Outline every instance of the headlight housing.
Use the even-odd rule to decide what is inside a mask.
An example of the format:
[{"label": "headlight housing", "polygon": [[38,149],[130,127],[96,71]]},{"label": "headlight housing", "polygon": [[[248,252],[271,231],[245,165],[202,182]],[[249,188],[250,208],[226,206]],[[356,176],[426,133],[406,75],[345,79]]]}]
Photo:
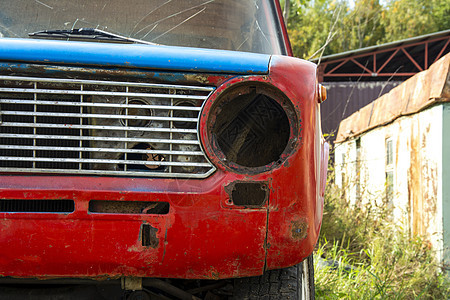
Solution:
[{"label": "headlight housing", "polygon": [[284,162],[298,142],[299,126],[298,117],[290,100],[280,91],[270,84],[257,81],[238,84],[222,92],[212,104],[208,114],[207,125],[208,147],[215,157],[214,161],[228,169],[238,173],[260,173],[276,167]]}]

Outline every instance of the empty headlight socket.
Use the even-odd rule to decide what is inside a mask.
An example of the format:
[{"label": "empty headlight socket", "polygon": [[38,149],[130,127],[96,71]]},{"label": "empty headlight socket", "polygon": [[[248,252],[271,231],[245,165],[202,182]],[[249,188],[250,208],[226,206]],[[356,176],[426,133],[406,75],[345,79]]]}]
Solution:
[{"label": "empty headlight socket", "polygon": [[258,82],[248,82],[232,87],[226,91],[215,101],[210,110],[207,122],[207,133],[209,138],[205,146],[209,152],[214,154],[213,161],[229,170],[237,173],[256,174],[268,171],[282,164],[285,160],[294,150],[299,143],[300,122],[293,105],[287,96],[270,84]]},{"label": "empty headlight socket", "polygon": [[225,201],[225,206],[229,208],[261,208],[266,207],[269,199],[270,188],[268,182],[258,181],[235,181],[225,186],[225,192],[229,195]]}]

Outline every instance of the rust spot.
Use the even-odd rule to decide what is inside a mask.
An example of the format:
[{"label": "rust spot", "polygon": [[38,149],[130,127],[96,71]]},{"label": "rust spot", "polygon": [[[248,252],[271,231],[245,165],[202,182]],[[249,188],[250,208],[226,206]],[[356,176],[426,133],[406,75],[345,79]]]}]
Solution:
[{"label": "rust spot", "polygon": [[208,77],[204,75],[192,75],[188,74],[184,76],[186,77],[185,78],[190,81],[193,81],[205,84],[209,84],[210,83]]},{"label": "rust spot", "polygon": [[144,82],[160,83],[167,82],[176,82],[180,84],[205,84],[218,86],[223,82],[235,76],[233,75],[218,75],[212,76],[208,74],[197,73],[193,73],[169,72],[154,72],[123,68],[113,68],[79,67],[58,66],[50,65],[28,64],[10,64],[8,70],[3,71],[1,75],[11,75],[9,74],[28,76],[41,76],[44,74],[49,77],[53,76],[60,77],[63,73],[63,77],[72,78],[86,78],[96,80],[127,80],[132,77],[142,80]]},{"label": "rust spot", "polygon": [[153,227],[149,224],[144,224],[142,225],[141,236],[142,246],[146,247],[157,248],[159,245],[159,240],[156,235],[158,229]]},{"label": "rust spot", "polygon": [[426,235],[433,223],[436,217],[438,188],[437,183],[438,174],[436,162],[428,157],[423,150],[428,147],[428,134],[429,128],[425,128],[426,133],[420,134],[420,129],[417,124],[411,131],[410,143],[410,158],[411,164],[408,173],[408,188],[411,216],[412,234],[422,235]]},{"label": "rust spot", "polygon": [[307,237],[307,222],[303,221],[292,221],[291,224],[291,232],[292,236],[295,240],[299,240],[303,239]]}]

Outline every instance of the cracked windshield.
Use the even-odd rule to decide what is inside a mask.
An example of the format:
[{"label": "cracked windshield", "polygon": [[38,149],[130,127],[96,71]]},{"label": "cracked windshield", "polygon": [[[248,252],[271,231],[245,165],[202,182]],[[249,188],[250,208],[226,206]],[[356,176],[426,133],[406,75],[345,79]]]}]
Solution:
[{"label": "cracked windshield", "polygon": [[208,0],[185,0],[181,1],[163,0],[105,0],[101,1],[79,0],[1,0],[0,4],[0,38],[37,38],[110,42],[125,42],[220,49],[272,54],[286,54],[282,45],[280,27],[273,15],[274,9],[271,2],[266,0]]}]

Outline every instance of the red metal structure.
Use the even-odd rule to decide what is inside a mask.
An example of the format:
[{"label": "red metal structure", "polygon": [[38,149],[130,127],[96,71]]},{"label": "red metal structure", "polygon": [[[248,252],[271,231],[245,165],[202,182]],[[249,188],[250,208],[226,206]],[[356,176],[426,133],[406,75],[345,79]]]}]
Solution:
[{"label": "red metal structure", "polygon": [[382,80],[390,77],[395,79],[409,77],[421,71],[428,69],[429,66],[450,51],[450,30],[434,33],[394,42],[341,53],[324,57],[321,59],[319,69],[319,77],[321,81],[345,81],[351,78],[355,80],[359,78],[373,78],[378,77]]}]

